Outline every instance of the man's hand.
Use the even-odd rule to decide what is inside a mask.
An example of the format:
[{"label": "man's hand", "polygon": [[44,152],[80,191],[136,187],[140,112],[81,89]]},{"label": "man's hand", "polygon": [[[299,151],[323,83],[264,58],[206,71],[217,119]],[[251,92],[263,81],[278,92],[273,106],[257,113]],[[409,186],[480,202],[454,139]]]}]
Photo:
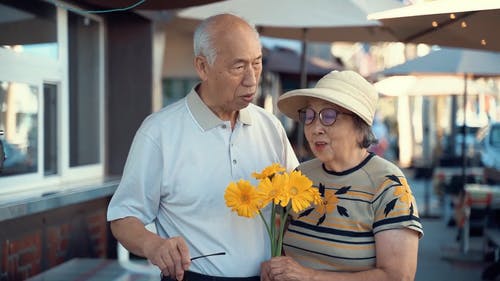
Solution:
[{"label": "man's hand", "polygon": [[182,280],[184,275],[184,271],[188,269],[190,265],[190,258],[188,246],[182,237],[176,237],[165,239],[159,237],[149,242],[145,242],[144,254],[151,262],[159,268],[164,276],[170,276],[171,279]]},{"label": "man's hand", "polygon": [[113,234],[122,245],[131,252],[135,254],[149,259],[151,263],[157,266],[161,271],[164,276],[168,276],[173,279],[182,280],[185,271],[189,268],[191,261],[188,247],[185,241],[182,237],[174,237],[167,239],[161,237],[155,233],[148,231],[140,220],[134,217],[126,217],[124,218],[115,220],[110,223],[111,230]]}]

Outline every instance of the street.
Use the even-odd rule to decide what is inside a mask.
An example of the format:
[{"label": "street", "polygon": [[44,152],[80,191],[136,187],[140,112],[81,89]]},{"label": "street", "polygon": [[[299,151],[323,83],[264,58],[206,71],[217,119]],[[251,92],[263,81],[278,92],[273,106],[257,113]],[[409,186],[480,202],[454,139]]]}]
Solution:
[{"label": "street", "polygon": [[[418,179],[413,178],[410,169],[406,174],[416,200],[424,229],[424,235],[420,241],[419,248],[417,273],[415,281],[441,281],[445,280],[464,281],[481,281],[481,273],[488,263],[482,260],[483,237],[479,236],[474,236],[470,238],[469,249],[467,253],[460,252],[460,243],[456,240],[458,232],[457,227],[448,227],[446,221],[443,217],[444,209],[437,197],[433,192],[432,188],[432,184],[430,180]],[[426,199],[427,194],[429,196],[427,201]],[[428,192],[426,195],[426,187]]]}]

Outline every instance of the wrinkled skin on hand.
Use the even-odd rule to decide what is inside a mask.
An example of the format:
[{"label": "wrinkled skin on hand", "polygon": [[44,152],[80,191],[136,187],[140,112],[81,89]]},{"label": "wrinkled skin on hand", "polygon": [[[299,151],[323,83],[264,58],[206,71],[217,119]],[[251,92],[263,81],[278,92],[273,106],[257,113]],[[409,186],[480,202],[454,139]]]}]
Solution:
[{"label": "wrinkled skin on hand", "polygon": [[301,265],[291,258],[284,256],[274,257],[270,260],[262,263],[261,268],[261,281],[297,281],[308,280],[314,273],[314,269],[307,268]]},{"label": "wrinkled skin on hand", "polygon": [[168,276],[173,279],[178,280],[182,280],[184,276],[184,271],[189,269],[190,264],[190,258],[188,246],[182,237],[175,237],[167,239],[159,238],[145,246],[145,254],[148,259],[161,270],[163,276]]}]

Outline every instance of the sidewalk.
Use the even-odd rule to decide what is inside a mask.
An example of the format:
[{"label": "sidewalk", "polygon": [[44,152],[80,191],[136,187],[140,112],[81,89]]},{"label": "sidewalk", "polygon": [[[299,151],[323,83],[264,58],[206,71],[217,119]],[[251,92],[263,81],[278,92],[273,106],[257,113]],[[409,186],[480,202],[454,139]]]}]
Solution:
[{"label": "sidewalk", "polygon": [[482,260],[483,236],[471,237],[468,252],[464,253],[460,251],[460,245],[456,239],[458,231],[456,227],[448,227],[443,217],[443,207],[433,192],[432,187],[432,182],[420,179],[415,179],[411,177],[411,173],[407,173],[409,183],[416,199],[424,230],[424,237],[420,240],[416,281],[441,281],[445,280],[464,281],[481,281],[481,274],[483,270],[489,263]]}]

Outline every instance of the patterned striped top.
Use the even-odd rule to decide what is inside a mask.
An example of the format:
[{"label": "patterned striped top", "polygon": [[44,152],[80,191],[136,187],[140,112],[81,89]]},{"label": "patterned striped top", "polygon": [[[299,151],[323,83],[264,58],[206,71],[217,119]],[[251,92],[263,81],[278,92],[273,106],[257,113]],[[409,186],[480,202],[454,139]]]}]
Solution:
[{"label": "patterned striped top", "polygon": [[378,232],[390,229],[407,228],[417,231],[421,237],[423,232],[418,213],[416,203],[406,179],[400,169],[392,163],[374,154],[370,154],[364,161],[354,168],[338,173],[325,170],[324,166],[317,158],[301,164],[298,169],[312,180],[324,198],[324,204],[304,211],[292,220],[285,235],[283,245],[286,255],[292,257],[305,266],[317,269],[335,271],[360,271],[375,268],[375,244],[374,235]]}]

